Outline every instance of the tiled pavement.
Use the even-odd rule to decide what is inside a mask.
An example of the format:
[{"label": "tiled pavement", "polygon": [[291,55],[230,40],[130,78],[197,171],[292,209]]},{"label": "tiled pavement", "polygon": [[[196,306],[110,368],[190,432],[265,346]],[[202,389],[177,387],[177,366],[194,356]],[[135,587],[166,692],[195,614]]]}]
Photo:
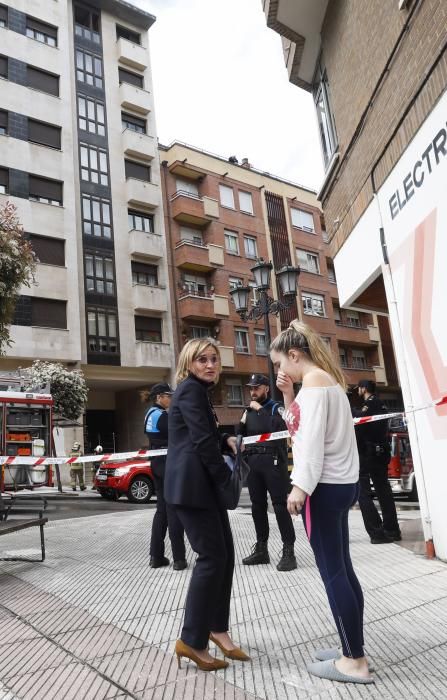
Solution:
[{"label": "tiled pavement", "polygon": [[[0,700],[138,699],[165,700],[232,700],[300,698],[312,700],[414,698],[441,700],[447,698],[447,564],[428,560],[396,545],[371,546],[366,538],[358,511],[351,514],[352,556],[364,589],[367,651],[375,667],[376,684],[368,686],[343,685],[311,678],[305,668],[314,648],[338,643],[326,600],[300,520],[296,519],[298,570],[279,574],[273,565],[245,568],[239,563],[253,541],[253,527],[248,509],[231,514],[237,556],[231,616],[231,633],[252,656],[251,664],[232,662],[227,670],[207,675],[184,661],[179,671],[172,649],[179,632],[190,571],[174,572],[172,568],[152,570],[148,567],[148,541],[153,510],[145,510],[50,522],[46,529],[47,555],[46,563],[0,563]],[[31,530],[2,538],[1,549],[29,555],[39,536]],[[273,516],[270,551],[275,564],[281,545]]]}]

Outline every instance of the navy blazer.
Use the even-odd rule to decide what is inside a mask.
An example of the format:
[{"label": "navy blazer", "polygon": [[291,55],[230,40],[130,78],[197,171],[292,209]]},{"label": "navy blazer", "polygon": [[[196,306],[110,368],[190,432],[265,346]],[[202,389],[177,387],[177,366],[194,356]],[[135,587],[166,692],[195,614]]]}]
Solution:
[{"label": "navy blazer", "polygon": [[219,486],[223,485],[231,478],[231,471],[222,457],[221,443],[227,439],[220,436],[207,391],[213,386],[191,374],[179,384],[174,394],[168,413],[168,451],[166,463],[164,486],[164,496],[167,503],[177,505],[200,508],[213,508],[219,506],[218,497]]}]

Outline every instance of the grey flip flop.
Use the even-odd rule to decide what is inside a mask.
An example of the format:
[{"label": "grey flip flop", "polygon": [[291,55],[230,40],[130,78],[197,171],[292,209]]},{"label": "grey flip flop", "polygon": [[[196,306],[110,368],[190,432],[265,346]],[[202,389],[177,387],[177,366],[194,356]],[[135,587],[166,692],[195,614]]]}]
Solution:
[{"label": "grey flip flop", "polygon": [[[320,661],[335,660],[340,659],[342,655],[339,648],[326,648],[322,649],[319,649],[315,651],[313,655],[316,661]],[[368,663],[370,672],[374,672],[375,670],[374,666]]]},{"label": "grey flip flop", "polygon": [[341,672],[336,668],[334,659],[330,659],[325,661],[318,661],[307,665],[307,669],[311,675],[324,679],[346,683],[370,684],[375,682],[373,678],[364,678],[348,675]]}]

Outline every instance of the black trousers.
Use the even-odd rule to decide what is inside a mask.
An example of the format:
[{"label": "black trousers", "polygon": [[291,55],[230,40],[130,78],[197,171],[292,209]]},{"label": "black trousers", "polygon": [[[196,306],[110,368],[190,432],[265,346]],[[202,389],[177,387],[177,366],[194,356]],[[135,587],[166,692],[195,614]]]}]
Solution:
[{"label": "black trousers", "polygon": [[296,537],[292,519],[287,510],[287,499],[290,482],[287,469],[284,465],[274,464],[274,457],[268,454],[252,455],[248,459],[250,470],[247,480],[247,484],[252,505],[252,514],[256,531],[257,541],[267,542],[269,535],[268,507],[267,492],[270,496],[283,543],[284,544],[294,544]]},{"label": "black trousers", "polygon": [[180,638],[187,644],[197,649],[206,649],[210,632],[223,632],[228,631],[231,592],[234,566],[234,545],[227,511],[218,509],[201,509],[182,506],[173,506],[184,528],[192,548],[198,555],[193,571],[186,600],[184,622]]},{"label": "black trousers", "polygon": [[157,501],[157,506],[152,525],[150,548],[150,555],[158,559],[163,558],[165,551],[165,538],[168,530],[171,543],[172,552],[174,561],[185,559],[184,529],[173,506],[165,503],[163,492],[164,480],[162,475],[153,473],[153,477]]},{"label": "black trousers", "polygon": [[[359,482],[360,486],[359,503],[366,531],[372,537],[382,534],[384,530],[389,531],[399,531],[399,527],[396,510],[391,488],[388,479],[388,468],[389,456],[368,456],[360,453],[360,471]],[[372,498],[371,480],[382,512],[381,517]]]}]

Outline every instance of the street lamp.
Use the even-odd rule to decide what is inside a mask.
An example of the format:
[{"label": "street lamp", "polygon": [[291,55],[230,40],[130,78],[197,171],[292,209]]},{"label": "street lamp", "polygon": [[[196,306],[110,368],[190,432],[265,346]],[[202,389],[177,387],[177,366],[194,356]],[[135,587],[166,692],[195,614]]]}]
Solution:
[{"label": "street lamp", "polygon": [[260,258],[251,270],[255,279],[255,288],[260,295],[256,303],[249,311],[249,297],[252,290],[250,286],[237,285],[230,290],[230,294],[234,302],[237,313],[243,321],[258,320],[264,318],[265,339],[266,341],[270,388],[270,395],[274,397],[276,384],[273,369],[268,350],[271,341],[269,321],[269,314],[277,315],[283,310],[290,308],[297,293],[297,287],[300,268],[287,265],[276,271],[275,275],[282,293],[283,300],[274,300],[268,293],[273,266],[271,262],[267,262]]}]

